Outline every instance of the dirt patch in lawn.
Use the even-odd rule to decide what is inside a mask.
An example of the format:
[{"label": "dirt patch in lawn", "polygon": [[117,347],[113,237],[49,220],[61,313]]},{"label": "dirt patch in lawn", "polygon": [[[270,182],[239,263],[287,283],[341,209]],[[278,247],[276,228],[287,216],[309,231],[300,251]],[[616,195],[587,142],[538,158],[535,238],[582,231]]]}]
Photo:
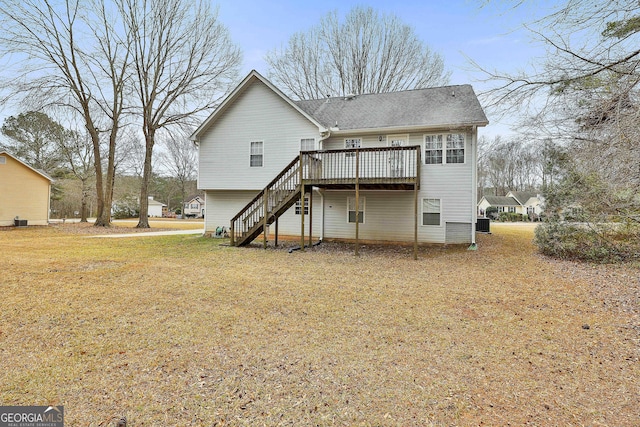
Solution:
[{"label": "dirt patch in lawn", "polygon": [[356,258],[351,245],[327,244],[301,252],[223,247],[224,241],[192,236],[167,236],[120,240],[77,239],[76,228],[68,232],[66,226],[0,233],[3,250],[3,308],[0,312],[0,401],[5,405],[64,404],[67,426],[111,426],[124,415],[132,426],[293,425],[467,426],[474,425],[595,425],[636,426],[640,417],[640,331],[638,327],[638,268],[584,265],[550,260],[535,253],[531,228],[502,226],[478,238],[479,249],[421,247],[418,261],[412,260],[412,247],[366,246]]}]

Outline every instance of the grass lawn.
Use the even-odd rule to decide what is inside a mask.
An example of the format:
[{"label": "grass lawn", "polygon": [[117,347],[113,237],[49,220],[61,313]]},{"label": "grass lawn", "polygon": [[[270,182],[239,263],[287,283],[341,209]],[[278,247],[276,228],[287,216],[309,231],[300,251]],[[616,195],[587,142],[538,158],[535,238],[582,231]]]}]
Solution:
[{"label": "grass lawn", "polygon": [[221,246],[219,240],[189,235],[118,239],[86,239],[77,225],[0,230],[2,307],[0,317],[0,405],[65,405],[65,426],[113,426],[116,419],[126,415],[130,426],[282,426],[407,426],[544,425],[637,426],[640,422],[640,325],[638,309],[640,273],[637,267],[595,266],[549,260],[534,253],[532,227],[495,225],[492,234],[479,236],[477,252],[459,248],[421,248],[418,262],[413,260],[411,248],[363,247],[358,258],[348,246],[324,244],[305,253]]}]

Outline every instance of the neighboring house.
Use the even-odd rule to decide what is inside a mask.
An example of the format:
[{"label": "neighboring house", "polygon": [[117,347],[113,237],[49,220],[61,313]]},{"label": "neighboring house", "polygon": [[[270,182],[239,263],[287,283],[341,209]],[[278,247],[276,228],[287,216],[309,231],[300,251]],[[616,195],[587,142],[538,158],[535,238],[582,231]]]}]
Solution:
[{"label": "neighboring house", "polygon": [[187,201],[183,204],[184,216],[186,218],[204,218],[205,214],[205,201],[201,196],[197,195],[192,197]]},{"label": "neighboring house", "polygon": [[220,226],[230,227],[232,245],[248,244],[267,228],[265,237],[279,233],[303,239],[310,234],[319,239],[384,241],[424,243],[475,243],[476,203],[477,128],[489,124],[470,84],[389,93],[351,96],[294,102],[257,72],[253,70],[191,136],[199,146],[198,188],[205,191],[205,233],[212,233]]},{"label": "neighboring house", "polygon": [[167,209],[167,205],[155,200],[154,200],[153,196],[148,196],[148,217],[161,217],[165,214]]},{"label": "neighboring house", "polygon": [[538,219],[542,213],[543,209],[542,208],[543,199],[541,195],[535,192],[517,191],[510,191],[507,195],[508,197],[512,197],[518,201],[523,207],[524,212],[523,213],[528,215],[530,219]]},{"label": "neighboring house", "polygon": [[497,209],[497,213],[505,212],[523,214],[523,207],[516,199],[512,197],[502,196],[496,196],[484,195],[478,204],[479,214],[484,215],[489,207],[493,207]]},{"label": "neighboring house", "polygon": [[484,215],[488,208],[492,207],[496,208],[498,214],[504,212],[515,213],[523,215],[527,215],[532,219],[538,219],[542,211],[542,199],[540,195],[534,192],[509,191],[506,196],[495,196],[485,195],[478,203],[478,210],[480,215]]},{"label": "neighboring house", "polygon": [[13,226],[16,218],[22,221],[27,221],[27,225],[47,225],[49,220],[51,185],[52,179],[48,175],[33,168],[3,150],[0,154],[0,226]]}]

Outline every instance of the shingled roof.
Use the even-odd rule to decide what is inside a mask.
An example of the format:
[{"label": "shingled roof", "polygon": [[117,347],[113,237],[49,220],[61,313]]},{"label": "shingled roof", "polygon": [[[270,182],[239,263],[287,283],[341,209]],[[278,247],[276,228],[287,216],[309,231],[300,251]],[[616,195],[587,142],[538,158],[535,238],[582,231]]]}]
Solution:
[{"label": "shingled roof", "polygon": [[297,106],[328,128],[337,128],[341,130],[355,130],[391,128],[446,127],[467,126],[471,125],[486,126],[488,121],[470,84],[411,90],[387,93],[325,98],[327,99],[294,101]]},{"label": "shingled roof", "polygon": [[470,85],[459,85],[410,90],[397,92],[340,97],[331,97],[323,99],[294,101],[253,69],[249,74],[196,130],[190,137],[195,141],[232,105],[253,82],[260,81],[311,122],[322,132],[329,130],[333,132],[348,131],[402,130],[434,128],[456,128],[470,126],[486,126],[488,121],[473,90]]},{"label": "shingled roof", "polygon": [[484,195],[484,199],[493,206],[519,206],[521,205],[516,199],[512,197],[500,196],[496,196]]}]

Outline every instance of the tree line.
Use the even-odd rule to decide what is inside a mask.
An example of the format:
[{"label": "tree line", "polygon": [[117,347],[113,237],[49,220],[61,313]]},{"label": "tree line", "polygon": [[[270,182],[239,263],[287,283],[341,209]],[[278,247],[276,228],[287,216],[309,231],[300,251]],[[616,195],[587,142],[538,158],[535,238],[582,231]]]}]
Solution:
[{"label": "tree line", "polygon": [[[149,227],[147,217],[149,188],[154,175],[155,148],[158,140],[175,141],[175,134],[186,135],[237,85],[242,53],[208,0],[25,0],[0,3],[0,55],[7,65],[0,83],[0,93],[9,94],[0,101],[13,103],[30,112],[47,112],[55,118],[70,118],[81,126],[67,139],[80,138],[91,151],[70,156],[76,163],[81,158],[91,160],[96,202],[97,226],[109,226],[117,171],[124,145],[133,141],[133,150],[142,157],[141,171],[139,227]],[[312,97],[371,91],[381,92],[417,88],[446,83],[449,79],[441,57],[415,36],[413,30],[391,15],[381,15],[370,8],[358,7],[350,11],[343,20],[333,11],[322,19],[319,27],[292,36],[286,49],[270,52],[266,59],[270,65],[269,76],[292,97]],[[182,145],[170,143],[167,149],[181,150]],[[87,171],[78,171],[78,180]]]}]

